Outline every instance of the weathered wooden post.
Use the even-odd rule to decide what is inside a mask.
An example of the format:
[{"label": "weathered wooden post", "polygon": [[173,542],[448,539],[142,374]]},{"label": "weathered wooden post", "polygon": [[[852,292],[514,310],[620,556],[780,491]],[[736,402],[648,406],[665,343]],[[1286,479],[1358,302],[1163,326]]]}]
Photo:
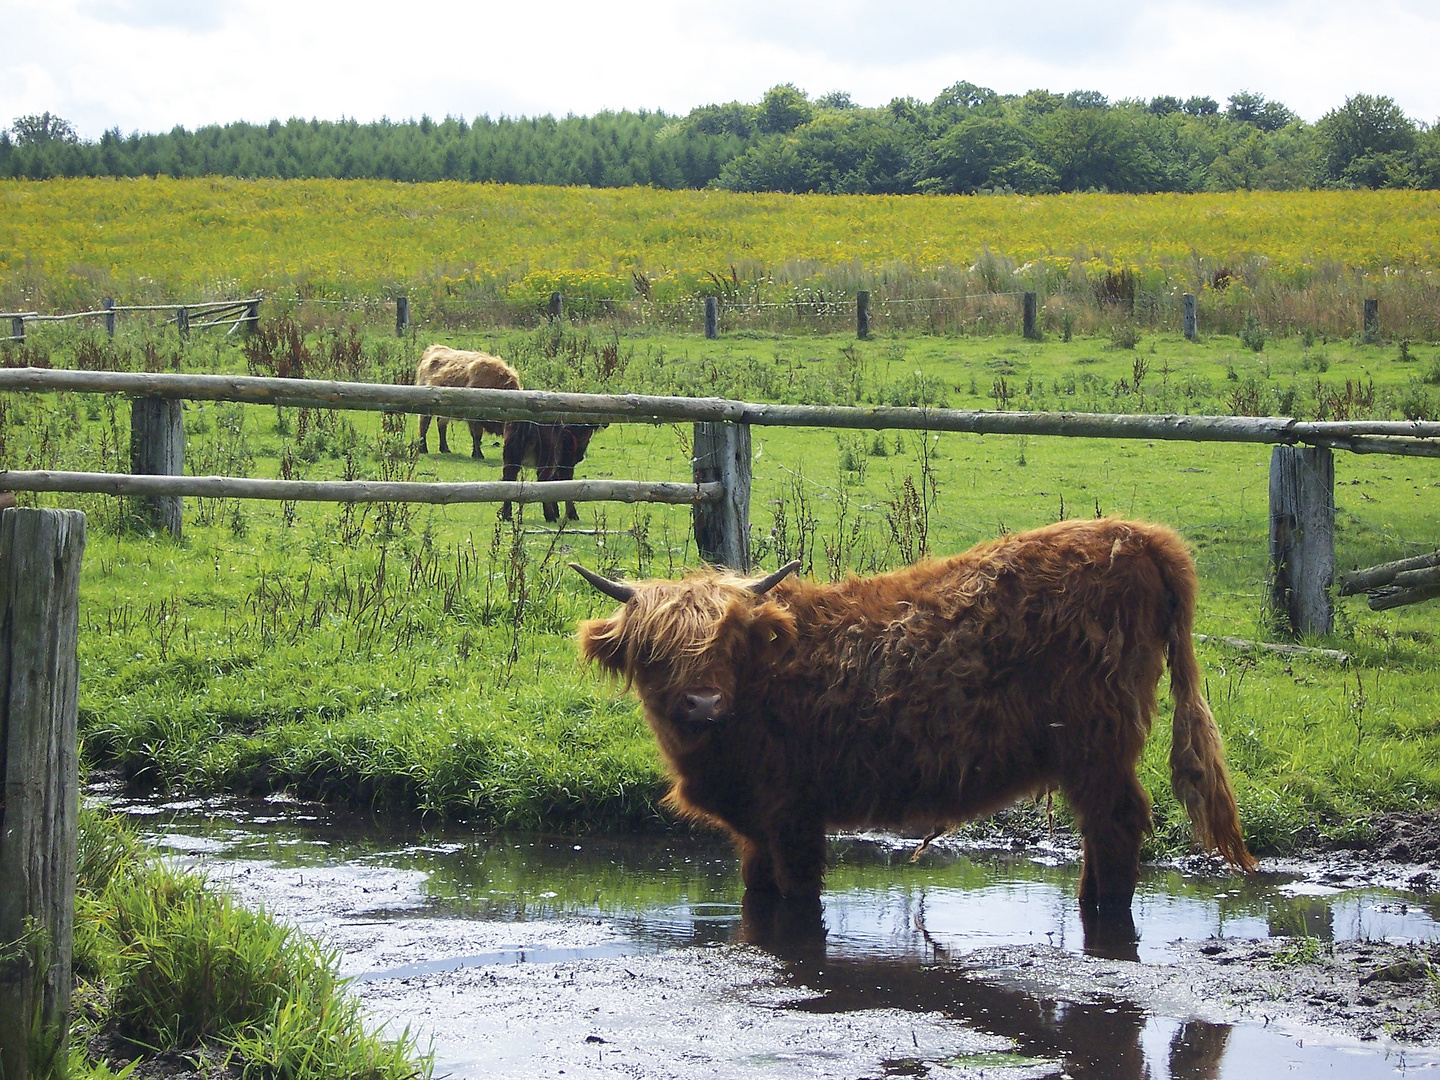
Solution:
[{"label": "weathered wooden post", "polygon": [[104,326],[108,337],[113,340],[115,333],[115,303],[113,297],[103,297],[102,304],[104,311]]},{"label": "weathered wooden post", "polygon": [[4,799],[0,806],[0,1026],[0,1075],[9,1080],[25,1080],[65,1061],[69,1022],[79,796],[77,757],[77,685],[78,585],[85,539],[85,514],[71,510],[9,508],[0,513],[0,736],[0,774],[4,780]]},{"label": "weathered wooden post", "polygon": [[554,291],[550,297],[548,311],[548,317],[552,322],[561,319],[564,311],[563,302],[563,294],[559,291]]},{"label": "weathered wooden post", "polygon": [[859,290],[856,297],[856,315],[857,339],[866,340],[870,335],[870,315],[869,308],[870,294],[868,290]]},{"label": "weathered wooden post", "polygon": [[403,337],[408,329],[410,320],[409,311],[408,296],[401,295],[396,297],[396,331],[397,337]]},{"label": "weathered wooden post", "polygon": [[1183,294],[1183,331],[1186,339],[1192,341],[1198,341],[1197,301],[1196,294]]},{"label": "weathered wooden post", "polygon": [[[183,402],[176,399],[146,397],[131,400],[131,474],[156,475],[183,475],[184,441]],[[134,505],[138,513],[156,526],[163,528],[179,541],[182,534],[182,498],[178,496],[155,496],[135,499]]]},{"label": "weathered wooden post", "polygon": [[1028,340],[1034,340],[1038,339],[1037,326],[1037,293],[1030,291],[1023,293],[1022,302],[1022,323],[1023,337]]},{"label": "weathered wooden post", "polygon": [[748,571],[750,564],[748,540],[751,475],[751,437],[749,425],[726,422],[703,422],[694,424],[694,454],[692,464],[696,484],[719,481],[724,485],[725,496],[719,503],[695,503],[693,510],[693,520],[698,552],[704,561],[740,572]]},{"label": "weathered wooden post", "polygon": [[1379,336],[1378,315],[1378,298],[1369,298],[1364,301],[1363,312],[1363,341],[1368,344],[1376,342]]},{"label": "weathered wooden post", "polygon": [[716,297],[707,295],[704,299],[704,331],[706,339],[718,339],[718,302]]},{"label": "weathered wooden post", "polygon": [[247,301],[244,319],[244,334],[249,335],[254,334],[258,327],[259,317],[260,297]]},{"label": "weathered wooden post", "polygon": [[21,315],[12,316],[11,323],[11,340],[24,341],[25,337],[25,320]]},{"label": "weathered wooden post", "polygon": [[182,340],[188,340],[190,329],[189,313],[187,307],[178,307],[176,314],[176,322],[179,335]]},{"label": "weathered wooden post", "polygon": [[1326,635],[1332,630],[1332,608],[1329,590],[1334,578],[1334,479],[1332,451],[1328,448],[1276,446],[1272,453],[1269,483],[1270,522],[1269,543],[1272,578],[1271,601],[1275,612],[1284,612],[1294,635]]}]

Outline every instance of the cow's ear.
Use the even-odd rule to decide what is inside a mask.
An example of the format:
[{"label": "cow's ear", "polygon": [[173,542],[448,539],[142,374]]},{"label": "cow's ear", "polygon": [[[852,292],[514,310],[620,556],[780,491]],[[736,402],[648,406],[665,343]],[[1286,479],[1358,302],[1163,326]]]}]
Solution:
[{"label": "cow's ear", "polygon": [[579,624],[577,636],[582,657],[588,661],[595,662],[612,674],[621,674],[624,670],[624,647],[621,632],[621,622],[620,618],[612,618],[586,620]]},{"label": "cow's ear", "polygon": [[794,616],[788,609],[776,603],[769,602],[758,605],[752,612],[751,635],[754,647],[759,651],[793,643],[796,637],[796,624]]}]

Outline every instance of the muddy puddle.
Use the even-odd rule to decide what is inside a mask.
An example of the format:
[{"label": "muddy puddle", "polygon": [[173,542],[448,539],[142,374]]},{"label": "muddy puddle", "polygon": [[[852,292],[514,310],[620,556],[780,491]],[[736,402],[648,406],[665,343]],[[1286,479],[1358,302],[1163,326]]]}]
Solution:
[{"label": "muddy puddle", "polygon": [[608,838],[493,835],[374,822],[286,801],[153,804],[129,803],[110,792],[106,800],[132,814],[151,843],[340,950],[342,967],[377,1022],[418,1032],[434,1046],[437,1076],[813,1077],[1215,1078],[1440,1076],[1440,1052],[1433,1039],[1440,996],[1426,943],[1440,942],[1440,898],[1403,890],[1405,867],[1387,876],[1363,865],[1289,863],[1244,880],[1199,864],[1146,868],[1134,906],[1134,925],[1083,925],[1074,897],[1078,867],[1070,850],[1041,842],[1019,853],[933,848],[911,865],[915,842],[889,837],[837,837],[821,906],[745,901],[732,854],[724,844],[686,837]]}]

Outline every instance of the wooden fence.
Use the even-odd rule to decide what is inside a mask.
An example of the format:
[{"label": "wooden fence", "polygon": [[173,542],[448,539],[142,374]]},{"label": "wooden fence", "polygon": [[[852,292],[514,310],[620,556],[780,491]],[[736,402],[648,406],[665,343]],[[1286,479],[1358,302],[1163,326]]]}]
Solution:
[{"label": "wooden fence", "polygon": [[153,312],[173,313],[167,321],[173,322],[182,338],[188,338],[191,331],[221,326],[227,327],[227,336],[240,328],[251,333],[259,322],[259,307],[264,297],[255,296],[244,299],[156,305],[116,305],[112,298],[106,297],[100,309],[61,314],[45,315],[33,311],[0,313],[0,323],[9,320],[10,335],[0,340],[23,342],[26,338],[26,323],[59,323],[98,318],[102,319],[107,335],[114,339],[117,315],[130,313]]},{"label": "wooden fence", "polygon": [[[142,497],[157,523],[180,536],[180,498],[190,496],[286,500],[458,502],[643,501],[693,505],[698,552],[709,562],[748,570],[751,426],[793,426],[1272,444],[1270,538],[1273,602],[1299,634],[1325,634],[1331,630],[1331,586],[1334,574],[1332,450],[1440,458],[1440,422],[1408,421],[1303,422],[1283,417],[1257,417],[1007,412],[897,407],[837,407],[751,403],[724,399],[407,386],[234,376],[58,371],[27,368],[0,370],[0,391],[116,393],[132,397],[132,473],[116,474],[11,471],[0,475],[0,486],[12,490],[94,492]],[[433,414],[469,419],[602,423],[694,423],[692,483],[634,481],[492,482],[439,484],[360,481],[319,482],[183,476],[184,434],[179,402],[186,399],[302,407]]]},{"label": "wooden fence", "polygon": [[[259,321],[260,296],[240,300],[153,305],[117,306],[111,298],[105,298],[101,309],[45,316],[33,311],[0,313],[0,323],[10,321],[9,341],[24,341],[27,323],[63,322],[102,317],[108,334],[114,337],[117,313],[169,312],[182,337],[188,337],[190,330],[227,325],[227,335],[241,329],[252,332]],[[717,339],[723,330],[722,311],[728,321],[769,309],[813,309],[815,316],[832,319],[848,309],[848,297],[778,302],[748,302],[711,295],[688,301],[677,301],[668,308],[701,305],[704,337]],[[1019,296],[1021,332],[1026,340],[1040,340],[1040,294],[1035,291],[1010,291],[881,300],[882,313],[892,313],[895,306],[920,305],[924,307]],[[577,307],[568,308],[563,292],[553,292],[543,306],[543,317],[551,322],[566,318],[567,310],[583,321],[589,312],[611,312],[630,304],[652,305],[649,300],[630,298],[579,298]],[[402,338],[413,329],[410,298],[402,293],[392,298],[364,298],[354,301],[296,299],[300,303],[322,303],[370,307],[377,304],[395,304],[395,333]],[[857,339],[870,338],[873,311],[871,291],[858,290],[853,299]],[[1181,329],[1186,340],[1199,341],[1198,297],[1188,292],[1181,297]],[[1360,321],[1361,339],[1367,344],[1380,340],[1378,299],[1364,300]],[[491,301],[486,304],[516,302]]]}]

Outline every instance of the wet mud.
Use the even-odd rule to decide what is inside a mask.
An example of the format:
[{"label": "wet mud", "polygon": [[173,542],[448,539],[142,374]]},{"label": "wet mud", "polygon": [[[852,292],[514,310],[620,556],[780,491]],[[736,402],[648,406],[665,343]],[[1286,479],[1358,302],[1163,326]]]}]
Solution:
[{"label": "wet mud", "polygon": [[1236,1078],[1284,1075],[1383,1076],[1440,1073],[1440,901],[1425,890],[1434,856],[1403,840],[1426,861],[1386,858],[1384,851],[1324,853],[1309,861],[1267,862],[1252,880],[1226,875],[1201,858],[1146,868],[1131,920],[1084,921],[1073,898],[1078,865],[1064,837],[990,838],[984,847],[942,841],[911,865],[915,841],[883,836],[837,838],[824,902],[801,906],[742,896],[732,853],[708,839],[485,836],[342,819],[329,810],[272,802],[135,806],[148,837],[177,859],[340,949],[343,967],[376,1023],[433,1039],[437,1075],[608,1077],[977,1077]]}]

